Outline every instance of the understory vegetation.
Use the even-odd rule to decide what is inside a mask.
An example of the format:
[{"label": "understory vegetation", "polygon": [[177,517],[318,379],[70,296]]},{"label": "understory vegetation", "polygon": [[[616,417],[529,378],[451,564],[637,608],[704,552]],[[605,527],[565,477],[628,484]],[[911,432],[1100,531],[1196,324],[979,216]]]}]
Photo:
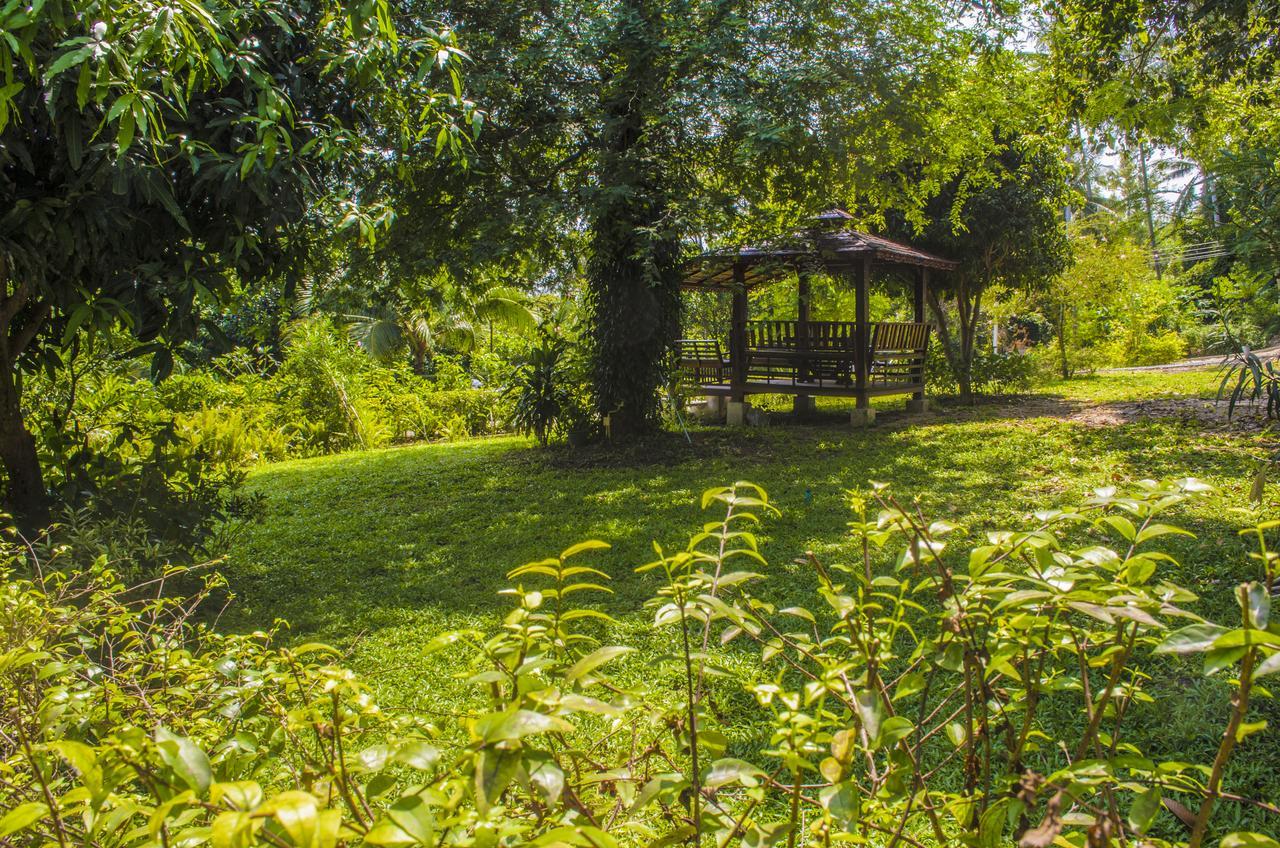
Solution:
[{"label": "understory vegetation", "polygon": [[1050,848],[1280,848],[1279,616],[1280,422],[1280,5],[1271,0],[243,0],[2,0],[0,26],[0,848],[674,848]]},{"label": "understory vegetation", "polygon": [[[221,637],[202,624],[226,587],[219,577],[179,569],[163,578],[200,584],[182,599],[167,597],[163,580],[127,590],[105,562],[70,577],[36,551],[6,551],[37,575],[7,583],[0,685],[6,713],[4,837],[37,843],[270,845],[701,844],[1096,844],[1099,839],[1143,839],[1156,844],[1264,846],[1275,781],[1266,763],[1267,676],[1280,668],[1280,635],[1269,608],[1278,559],[1267,548],[1275,523],[1251,524],[1251,510],[1222,521],[1223,494],[1195,479],[1061,494],[1018,523],[975,534],[882,483],[844,493],[821,487],[849,527],[835,537],[809,514],[793,523],[821,543],[790,551],[767,535],[782,516],[764,489],[745,483],[705,491],[683,520],[697,529],[688,539],[656,540],[648,558],[611,569],[604,541],[586,541],[520,566],[494,564],[503,602],[461,628],[422,635],[407,652],[403,630],[392,636],[403,670],[369,663],[370,678],[346,671],[334,649],[269,631]],[[1184,519],[1209,512],[1222,523],[1213,578],[1191,572],[1180,555],[1198,550]],[[1199,702],[1193,747],[1169,734],[1170,689],[1190,686]],[[411,673],[414,706],[380,703],[378,670]],[[619,619],[607,598],[614,575],[648,600]],[[623,494],[612,507],[647,524],[643,504]],[[1209,599],[1178,584],[1214,585]],[[467,692],[453,702],[439,688]]]}]

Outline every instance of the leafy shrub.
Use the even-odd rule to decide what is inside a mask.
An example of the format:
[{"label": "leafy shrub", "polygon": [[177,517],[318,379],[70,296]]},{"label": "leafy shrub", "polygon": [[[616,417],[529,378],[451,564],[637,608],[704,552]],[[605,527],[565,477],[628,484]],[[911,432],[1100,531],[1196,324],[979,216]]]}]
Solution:
[{"label": "leafy shrub", "polygon": [[226,520],[241,513],[247,504],[236,491],[244,475],[238,456],[230,456],[212,441],[192,432],[167,404],[152,382],[139,374],[136,360],[108,351],[61,370],[59,381],[34,374],[30,421],[35,428],[48,483],[57,497],[56,520],[82,529],[92,526],[107,546],[133,560],[135,578],[170,561],[189,562],[206,554]]},{"label": "leafy shrub", "polygon": [[[1025,531],[992,533],[988,542],[957,558],[945,549],[950,527],[902,506],[882,486],[852,498],[851,544],[829,562],[808,552],[786,582],[810,581],[816,605],[779,608],[760,591],[766,568],[753,528],[775,511],[764,492],[746,483],[706,492],[701,503],[718,513],[682,547],[638,569],[657,576],[653,631],[669,649],[647,664],[639,684],[627,686],[607,670],[632,649],[599,641],[610,619],[580,602],[608,577],[585,563],[605,544],[591,541],[511,571],[513,607],[496,633],[442,633],[426,650],[471,653],[476,708],[459,720],[462,740],[442,750],[425,718],[379,710],[367,689],[322,646],[275,647],[272,635],[221,636],[193,623],[193,609],[219,585],[213,577],[189,600],[123,589],[104,562],[72,578],[6,550],[10,570],[0,602],[0,706],[8,722],[0,741],[0,837],[15,845],[122,844],[488,846],[745,846],[858,844],[1103,845],[1115,840],[1202,846],[1219,803],[1237,803],[1221,782],[1231,754],[1264,726],[1248,719],[1258,680],[1280,669],[1280,622],[1271,618],[1268,588],[1279,565],[1264,541],[1277,522],[1256,525],[1258,579],[1237,588],[1238,621],[1221,627],[1187,609],[1194,597],[1159,573],[1175,565],[1157,543],[1180,530],[1163,522],[1164,514],[1205,487],[1184,481],[1097,492],[1073,510],[1040,512]],[[1205,675],[1226,677],[1234,692],[1211,764],[1155,760],[1137,748],[1133,726],[1151,701],[1141,663],[1160,662],[1158,655],[1203,655]],[[735,642],[757,657],[736,679],[721,667],[714,652]],[[1269,836],[1242,833],[1223,839],[1225,848],[1276,848]],[[1185,806],[1189,836],[1163,811],[1165,798]],[[38,574],[16,579],[15,566]]]},{"label": "leafy shrub", "polygon": [[384,431],[370,406],[359,403],[358,383],[372,368],[370,361],[329,318],[312,318],[290,324],[285,357],[276,378],[279,382],[279,391],[289,405],[287,424],[303,444],[320,452],[377,446]]},{"label": "leafy shrub", "polygon": [[[987,348],[980,346],[975,348],[971,372],[971,387],[976,394],[997,395],[1025,391],[1030,388],[1038,372],[1037,360],[1022,352],[994,352]],[[926,379],[931,392],[943,394],[955,394],[959,392],[958,382],[940,344],[932,344],[929,348],[926,364]]]},{"label": "leafy shrub", "polygon": [[1094,361],[1104,367],[1116,367],[1158,365],[1176,361],[1185,357],[1188,350],[1187,342],[1180,334],[1172,330],[1159,331],[1111,339],[1101,344],[1095,354]]},{"label": "leafy shrub", "polygon": [[580,352],[568,341],[542,332],[538,341],[519,362],[511,385],[505,393],[511,404],[511,424],[520,432],[534,435],[544,447],[557,434],[585,435],[593,424],[584,365]]}]

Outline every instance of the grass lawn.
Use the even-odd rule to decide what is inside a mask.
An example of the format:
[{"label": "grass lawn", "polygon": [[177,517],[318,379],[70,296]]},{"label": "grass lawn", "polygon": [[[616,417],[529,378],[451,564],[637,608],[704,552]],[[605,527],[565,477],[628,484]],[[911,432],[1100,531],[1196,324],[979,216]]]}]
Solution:
[{"label": "grass lawn", "polygon": [[[632,572],[651,557],[653,539],[679,548],[703,520],[695,499],[706,487],[746,479],[764,486],[783,512],[762,528],[772,590],[780,601],[813,603],[809,582],[792,560],[807,549],[833,562],[847,556],[845,490],[887,480],[901,497],[917,497],[926,513],[963,526],[951,547],[964,551],[991,529],[1020,526],[1029,511],[1074,500],[1093,487],[1148,477],[1199,477],[1220,488],[1220,498],[1189,508],[1182,522],[1198,536],[1168,543],[1182,565],[1168,577],[1202,595],[1197,610],[1222,619],[1232,607],[1232,587],[1253,574],[1231,508],[1241,506],[1268,442],[1256,433],[1213,430],[1180,418],[1143,419],[1103,427],[1071,420],[1082,408],[1175,398],[1212,397],[1217,385],[1211,371],[1114,373],[1047,386],[1031,398],[911,417],[888,410],[872,429],[853,430],[832,403],[816,423],[733,430],[709,426],[667,435],[624,451],[537,449],[527,438],[507,437],[415,446],[281,463],[256,470],[248,485],[264,497],[263,515],[239,536],[225,571],[238,598],[222,621],[234,628],[264,627],[281,617],[292,625],[291,639],[328,641],[349,651],[348,662],[372,681],[384,703],[444,717],[457,711],[465,692],[454,674],[458,657],[422,655],[421,647],[438,632],[463,627],[494,628],[507,606],[500,596],[508,569],[593,537],[613,544],[594,563],[612,575],[614,593],[604,604],[630,643],[655,645],[642,604],[654,592],[656,577]],[[1145,715],[1153,755],[1172,757],[1192,750],[1206,762],[1221,732],[1226,687],[1172,665],[1150,685],[1157,702]],[[1228,779],[1235,792],[1280,798],[1280,779],[1268,765],[1280,752],[1280,730],[1270,730],[1241,753]],[[1263,824],[1236,807],[1224,807],[1218,821]],[[627,660],[634,674],[646,673],[645,651]],[[1259,701],[1258,715],[1280,719],[1273,702]],[[754,658],[745,653],[735,659],[748,675]],[[1273,513],[1279,491],[1266,496]]]}]

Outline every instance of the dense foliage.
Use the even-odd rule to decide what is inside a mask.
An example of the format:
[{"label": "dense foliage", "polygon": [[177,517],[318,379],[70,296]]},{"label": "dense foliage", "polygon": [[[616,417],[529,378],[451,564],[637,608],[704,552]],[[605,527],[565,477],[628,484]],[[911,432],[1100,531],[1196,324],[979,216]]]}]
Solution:
[{"label": "dense foliage", "polygon": [[[222,637],[199,623],[198,610],[222,589],[211,576],[188,598],[165,597],[164,581],[192,578],[179,573],[127,590],[104,561],[73,577],[60,572],[61,556],[8,548],[0,665],[0,707],[6,715],[0,836],[11,844],[416,845],[662,845],[685,841],[715,845],[944,844],[1098,845],[1134,837],[1158,844],[1204,845],[1222,803],[1272,805],[1234,795],[1222,783],[1227,762],[1263,725],[1250,712],[1263,678],[1280,669],[1280,643],[1266,588],[1278,575],[1267,522],[1244,531],[1255,541],[1257,579],[1237,588],[1237,619],[1213,624],[1190,609],[1195,597],[1161,575],[1172,563],[1158,541],[1185,531],[1163,522],[1170,510],[1207,487],[1188,480],[1098,491],[1074,509],[1041,512],[1025,530],[996,532],[964,557],[946,551],[947,521],[931,522],[881,488],[851,496],[851,537],[830,560],[809,553],[801,561],[816,604],[776,609],[764,587],[769,573],[754,530],[774,509],[763,491],[746,483],[707,491],[701,502],[717,512],[684,546],[638,569],[656,578],[652,627],[672,638],[660,671],[680,685],[620,685],[607,670],[631,649],[602,642],[609,617],[583,603],[609,576],[588,564],[606,544],[590,541],[511,571],[513,606],[499,631],[441,633],[427,649],[470,653],[473,707],[449,729],[424,716],[379,710],[368,689],[323,646],[277,647],[272,633]],[[1234,689],[1215,757],[1205,764],[1151,758],[1133,744],[1127,727],[1151,714],[1144,668],[1166,656],[1193,658]],[[756,654],[759,670],[743,679],[723,678],[716,656],[726,649]],[[1243,833],[1223,837],[1223,846],[1275,846],[1268,836]]]},{"label": "dense foliage", "polygon": [[180,4],[71,2],[9,3],[0,14],[0,60],[5,68],[0,103],[0,331],[0,454],[8,479],[8,507],[38,518],[48,498],[36,446],[24,423],[23,378],[40,369],[58,371],[98,331],[120,327],[133,335],[160,377],[173,369],[173,344],[192,338],[235,279],[252,280],[271,272],[287,255],[289,235],[319,217],[335,227],[369,199],[350,197],[348,175],[371,159],[370,144],[395,150],[413,146],[427,130],[456,147],[462,138],[451,117],[466,108],[430,87],[457,82],[455,49],[449,33],[399,39],[385,3],[264,3],[213,2]]}]

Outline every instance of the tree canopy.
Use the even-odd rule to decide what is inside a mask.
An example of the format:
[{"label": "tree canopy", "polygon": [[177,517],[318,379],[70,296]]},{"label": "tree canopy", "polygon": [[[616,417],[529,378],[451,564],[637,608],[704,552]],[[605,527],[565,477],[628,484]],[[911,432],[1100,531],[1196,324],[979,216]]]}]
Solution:
[{"label": "tree canopy", "polygon": [[94,331],[120,325],[135,337],[161,377],[172,365],[171,343],[194,336],[206,313],[234,281],[269,274],[288,253],[288,235],[315,219],[360,223],[365,198],[353,196],[347,174],[425,141],[438,152],[463,145],[468,107],[460,98],[457,50],[448,30],[399,39],[385,3],[272,2],[249,5],[214,0],[178,4],[54,2],[9,5],[0,14],[0,57],[6,72],[0,94],[0,238],[0,454],[8,475],[8,502],[20,511],[38,509],[46,494],[34,448],[22,419],[21,372],[34,367],[54,369]]}]

